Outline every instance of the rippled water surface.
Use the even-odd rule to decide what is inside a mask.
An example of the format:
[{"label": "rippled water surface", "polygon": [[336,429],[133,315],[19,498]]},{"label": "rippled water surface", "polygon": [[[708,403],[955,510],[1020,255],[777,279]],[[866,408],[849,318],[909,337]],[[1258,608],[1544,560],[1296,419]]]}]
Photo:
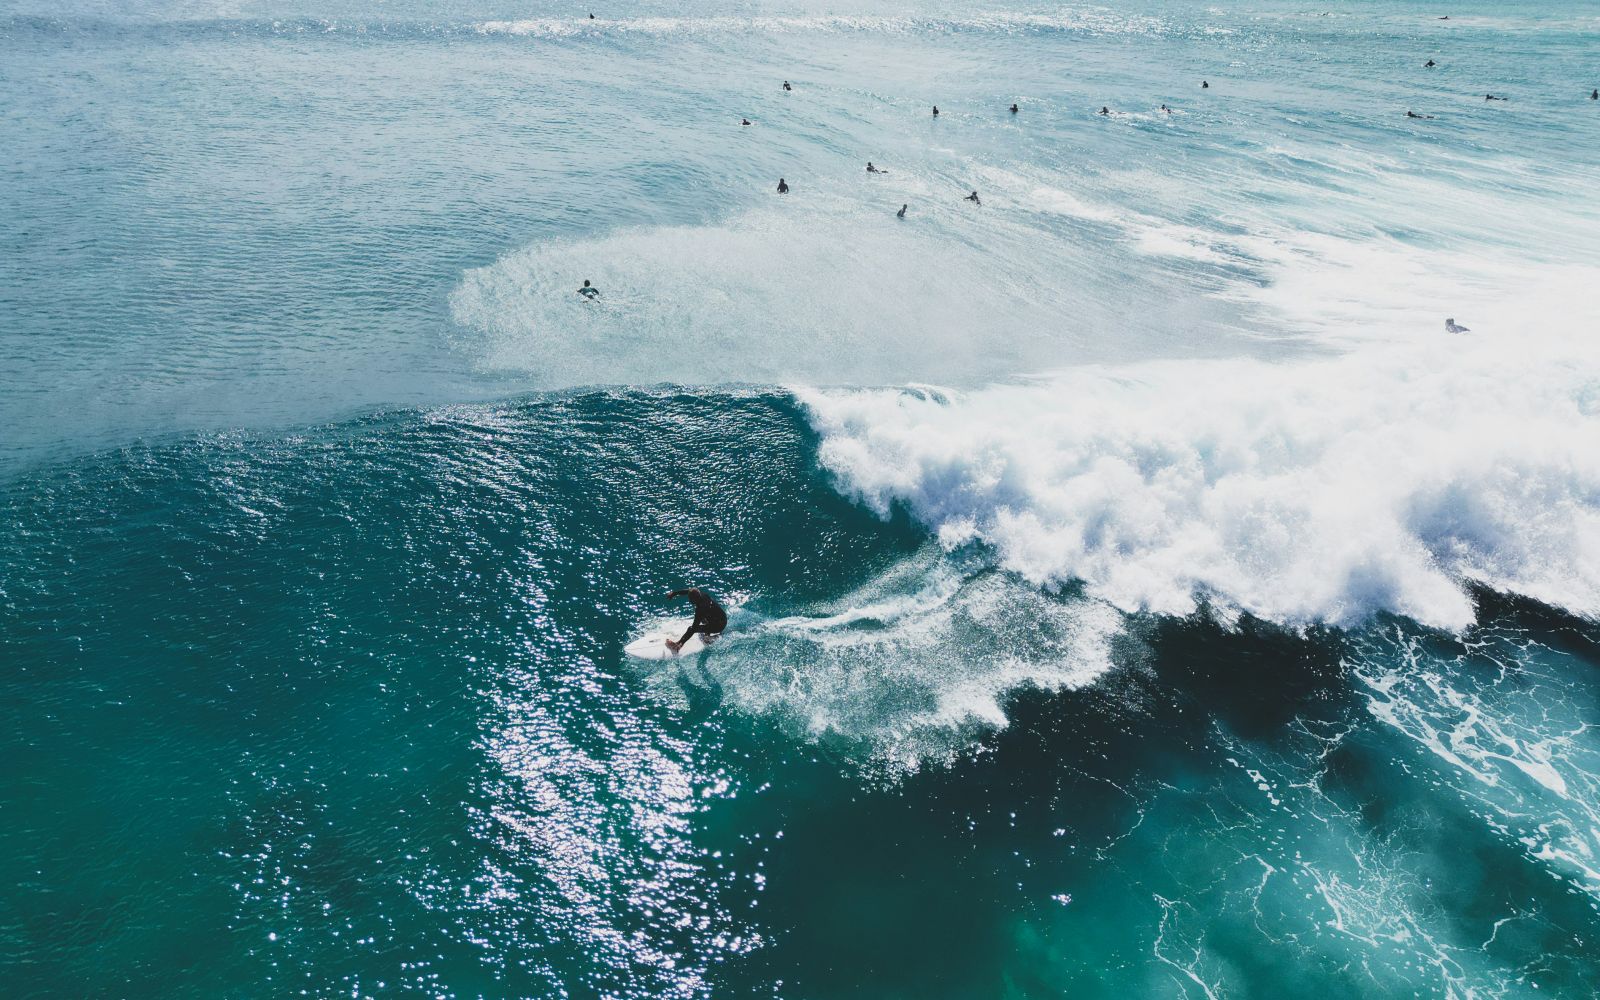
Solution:
[{"label": "rippled water surface", "polygon": [[[0,966],[15,996],[908,997],[1589,996],[1600,972],[1600,312],[1595,9],[1587,4],[1244,6],[635,5],[619,10],[500,3],[0,2],[0,759]],[[628,659],[622,646],[683,612],[661,594],[692,582],[729,604],[730,631],[704,656],[662,663]]]}]

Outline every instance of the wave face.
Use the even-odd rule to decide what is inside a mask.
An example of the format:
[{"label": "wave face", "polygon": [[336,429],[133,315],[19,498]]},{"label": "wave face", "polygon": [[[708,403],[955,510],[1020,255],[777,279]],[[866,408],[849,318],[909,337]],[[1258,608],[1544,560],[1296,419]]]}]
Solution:
[{"label": "wave face", "polygon": [[[0,791],[27,818],[0,831],[0,878],[52,891],[25,894],[4,926],[20,993],[71,983],[142,996],[263,984],[326,993],[396,984],[442,992],[690,997],[847,991],[872,972],[819,969],[818,959],[905,962],[918,995],[964,997],[1009,977],[1154,995],[1316,987],[1354,997],[1404,990],[1462,996],[1561,995],[1591,981],[1600,882],[1594,877],[1599,637],[1591,623],[1485,593],[1459,637],[1384,614],[1359,627],[1294,634],[1258,622],[1125,614],[1083,588],[1041,589],[977,545],[946,553],[909,517],[882,519],[833,489],[807,409],[780,393],[626,391],[396,413],[275,436],[236,434],[123,450],[17,479],[0,499],[0,691],[8,761]],[[622,645],[672,612],[661,591],[684,580],[710,588],[732,607],[730,631],[705,658],[664,666],[627,660]],[[174,937],[208,946],[199,965],[162,958]],[[64,939],[50,930],[89,913],[104,930]]]}]

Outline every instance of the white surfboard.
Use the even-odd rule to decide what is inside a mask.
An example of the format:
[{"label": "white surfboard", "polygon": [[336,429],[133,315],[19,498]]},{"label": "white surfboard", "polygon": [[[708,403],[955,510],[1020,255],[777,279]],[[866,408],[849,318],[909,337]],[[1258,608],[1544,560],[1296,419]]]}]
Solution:
[{"label": "white surfboard", "polygon": [[702,634],[696,633],[675,653],[666,645],[669,640],[676,641],[689,626],[690,622],[686,620],[658,626],[625,646],[624,650],[629,656],[644,660],[663,660],[693,655],[706,650],[707,644]]}]

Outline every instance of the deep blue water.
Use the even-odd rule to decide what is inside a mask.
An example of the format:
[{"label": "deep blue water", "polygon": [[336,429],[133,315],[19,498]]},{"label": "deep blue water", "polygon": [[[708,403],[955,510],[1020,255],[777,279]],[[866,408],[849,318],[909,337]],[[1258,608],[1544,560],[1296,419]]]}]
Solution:
[{"label": "deep blue water", "polygon": [[[1589,996],[1600,970],[1600,318],[1594,5],[1052,7],[637,5],[621,10],[487,3],[0,3],[0,760],[0,959],[10,996],[911,997]],[[731,605],[730,632],[704,656],[658,665],[626,658],[624,644],[681,611],[661,594],[692,582]]]}]

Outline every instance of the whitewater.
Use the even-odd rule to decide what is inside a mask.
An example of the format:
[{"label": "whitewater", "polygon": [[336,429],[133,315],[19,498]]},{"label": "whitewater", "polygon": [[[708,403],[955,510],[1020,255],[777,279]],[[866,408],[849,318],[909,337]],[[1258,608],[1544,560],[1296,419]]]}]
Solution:
[{"label": "whitewater", "polygon": [[[19,995],[850,996],[1580,996],[1595,979],[1600,912],[1600,174],[1594,11],[1584,4],[1237,4],[653,3],[600,10],[541,1],[0,1],[0,589],[1,968]],[[702,658],[645,668],[621,650],[680,611],[660,595],[692,584],[724,600],[731,628]]]}]

